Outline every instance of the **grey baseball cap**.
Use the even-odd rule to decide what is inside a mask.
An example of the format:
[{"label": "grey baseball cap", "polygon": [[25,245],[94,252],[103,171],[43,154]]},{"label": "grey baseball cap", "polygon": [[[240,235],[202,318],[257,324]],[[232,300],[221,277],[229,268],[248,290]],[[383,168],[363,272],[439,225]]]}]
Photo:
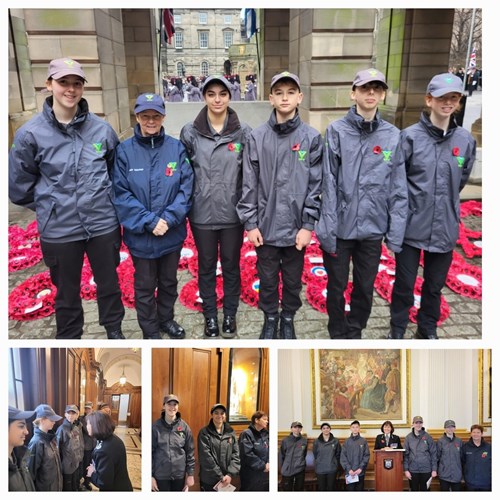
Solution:
[{"label": "grey baseball cap", "polygon": [[291,428],[296,427],[304,428],[303,427],[303,426],[301,422],[299,421],[294,421],[293,423],[292,421]]},{"label": "grey baseball cap", "polygon": [[449,427],[456,427],[455,421],[451,420],[446,420],[444,423],[444,427],[445,429]]},{"label": "grey baseball cap", "polygon": [[370,68],[363,70],[359,71],[355,76],[352,86],[353,90],[356,87],[364,85],[368,83],[375,82],[379,83],[386,89],[388,88],[384,74],[378,70],[374,68]]},{"label": "grey baseball cap", "polygon": [[226,408],[223,404],[219,403],[215,403],[217,404],[213,405],[210,411],[211,415],[215,410],[219,409],[222,409],[226,414],[227,412]]},{"label": "grey baseball cap", "polygon": [[65,413],[74,412],[78,414],[79,414],[79,411],[77,406],[75,405],[67,405],[65,409]]},{"label": "grey baseball cap", "polygon": [[168,402],[175,401],[178,405],[179,403],[179,397],[174,394],[170,394],[166,396],[165,395],[163,403],[166,404],[170,403]]},{"label": "grey baseball cap", "polygon": [[464,95],[463,87],[463,83],[461,79],[457,76],[450,73],[443,73],[434,76],[429,83],[427,89],[427,94],[436,97],[440,97],[446,94],[451,93],[458,93]]},{"label": "grey baseball cap", "polygon": [[87,81],[84,72],[80,63],[72,59],[68,58],[53,59],[49,64],[47,78],[59,79],[65,76],[71,75],[75,75],[81,77],[85,81]]},{"label": "grey baseball cap", "polygon": [[55,422],[61,420],[63,417],[55,413],[55,411],[47,404],[40,404],[35,408],[36,418],[47,418],[52,421]]},{"label": "grey baseball cap", "polygon": [[231,97],[231,86],[229,82],[224,76],[220,75],[212,75],[207,77],[205,81],[203,83],[202,94],[204,95],[206,92],[209,85],[214,83],[218,83],[225,87],[228,91]]},{"label": "grey baseball cap", "polygon": [[35,411],[26,411],[20,410],[12,406],[9,406],[9,421],[18,420],[23,420],[32,418],[35,413]]},{"label": "grey baseball cap", "polygon": [[297,75],[294,74],[287,71],[284,71],[274,76],[273,77],[271,81],[270,89],[272,92],[272,88],[280,81],[285,79],[292,80],[296,84],[300,92],[300,81]]}]

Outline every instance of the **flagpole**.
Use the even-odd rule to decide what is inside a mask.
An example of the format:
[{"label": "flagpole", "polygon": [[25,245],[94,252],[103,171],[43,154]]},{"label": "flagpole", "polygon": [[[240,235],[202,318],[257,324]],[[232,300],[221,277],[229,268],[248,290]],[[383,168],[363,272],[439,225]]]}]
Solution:
[{"label": "flagpole", "polygon": [[159,93],[164,99],[163,90],[163,83],[161,75],[161,56],[162,34],[162,25],[163,13],[163,9],[159,9],[159,31],[158,54],[158,77]]},{"label": "flagpole", "polygon": [[469,60],[471,52],[472,43],[474,27],[475,20],[476,10],[477,9],[473,8],[470,30],[468,46],[465,66],[466,70],[463,81],[463,91],[465,92],[466,87],[467,83],[467,78],[470,61]]}]

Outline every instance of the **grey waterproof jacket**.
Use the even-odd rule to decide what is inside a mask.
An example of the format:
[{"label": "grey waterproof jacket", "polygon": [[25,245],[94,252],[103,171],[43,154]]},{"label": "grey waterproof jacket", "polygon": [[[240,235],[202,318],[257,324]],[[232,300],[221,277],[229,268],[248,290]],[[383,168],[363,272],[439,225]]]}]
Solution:
[{"label": "grey waterproof jacket", "polygon": [[354,105],[344,118],[329,124],[325,134],[325,142],[320,219],[316,228],[316,234],[323,249],[329,253],[334,253],[336,248],[336,237],[347,240],[375,240],[385,238],[389,248],[395,252],[401,251],[407,216],[407,189],[404,163],[395,156],[400,134],[399,129],[381,118],[378,111],[373,121],[366,121],[357,113]]},{"label": "grey waterproof jacket", "polygon": [[48,97],[43,106],[43,111],[17,130],[9,155],[9,198],[15,204],[27,207],[36,211],[38,230],[43,240],[53,242],[77,241],[109,233],[118,227],[118,221],[112,201],[111,178],[114,160],[114,151],[119,141],[111,125],[89,111],[87,101],[82,98],[79,103],[79,113],[69,125],[58,123],[52,109],[53,97]]},{"label": "grey waterproof jacket", "polygon": [[431,252],[444,253],[454,250],[459,232],[460,210],[460,192],[469,178],[476,157],[476,142],[468,131],[457,125],[453,118],[447,133],[431,124],[428,114],[422,113],[420,121],[401,132],[400,152],[405,163],[408,183],[409,211],[404,243],[410,246]]},{"label": "grey waterproof jacket", "polygon": [[417,437],[413,430],[405,438],[404,446],[405,450],[403,456],[403,463],[404,471],[408,471],[411,473],[429,473],[433,471],[437,471],[437,454],[436,445],[432,437],[422,428],[422,430]]},{"label": "grey waterproof jacket", "polygon": [[280,124],[276,120],[276,114],[273,109],[269,121],[253,130],[247,147],[244,152],[243,181],[242,197],[237,207],[238,214],[247,231],[259,228],[265,244],[280,247],[294,246],[297,233],[301,228],[313,231],[315,222],[319,219],[323,147],[320,132],[301,121],[298,111],[292,119]]},{"label": "grey waterproof jacket", "polygon": [[463,441],[454,434],[452,440],[444,433],[437,442],[438,475],[440,479],[454,483],[460,483],[462,479],[462,474],[461,453],[463,445]]}]

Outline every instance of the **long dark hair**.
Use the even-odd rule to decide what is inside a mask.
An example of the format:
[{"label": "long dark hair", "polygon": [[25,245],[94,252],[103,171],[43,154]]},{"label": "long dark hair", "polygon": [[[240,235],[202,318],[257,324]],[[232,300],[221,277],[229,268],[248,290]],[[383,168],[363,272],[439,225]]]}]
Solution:
[{"label": "long dark hair", "polygon": [[90,423],[92,431],[92,436],[101,441],[107,439],[112,436],[115,428],[115,425],[109,415],[101,411],[93,411],[86,416],[86,422]]}]

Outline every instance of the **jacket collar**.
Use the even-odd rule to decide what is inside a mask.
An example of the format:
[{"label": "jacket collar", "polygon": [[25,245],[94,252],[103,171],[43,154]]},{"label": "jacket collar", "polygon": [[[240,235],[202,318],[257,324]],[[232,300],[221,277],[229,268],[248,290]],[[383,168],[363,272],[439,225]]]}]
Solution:
[{"label": "jacket collar", "polygon": [[428,114],[424,112],[421,113],[420,121],[421,125],[425,128],[430,136],[440,141],[446,140],[453,135],[458,126],[458,125],[454,116],[450,116],[450,122],[448,130],[446,132],[439,128],[433,125]]},{"label": "jacket collar", "polygon": [[[212,135],[208,122],[208,106],[204,106],[195,119],[193,123],[194,127],[203,135],[211,137]],[[237,114],[232,108],[228,107],[227,110],[228,114],[226,127],[221,131],[221,136],[228,136],[232,134],[241,127],[239,119]]]},{"label": "jacket collar", "polygon": [[294,116],[294,117],[287,121],[283,123],[278,123],[276,117],[276,110],[273,109],[270,117],[268,123],[271,128],[279,135],[287,135],[291,133],[299,127],[302,122],[299,113],[297,109]]},{"label": "jacket collar", "polygon": [[372,121],[366,121],[362,116],[357,113],[355,104],[349,110],[346,116],[346,120],[354,127],[358,129],[361,132],[367,133],[369,134],[375,132],[378,128],[380,124],[381,120],[380,114],[378,109]]},{"label": "jacket collar", "polygon": [[[43,112],[48,119],[58,125],[61,129],[65,130],[67,126],[60,123],[57,119],[53,111],[53,96],[49,96],[45,101],[43,107]],[[74,119],[69,125],[73,125],[78,123],[82,123],[86,118],[89,112],[89,108],[88,103],[83,97],[78,104],[78,109]]]}]

